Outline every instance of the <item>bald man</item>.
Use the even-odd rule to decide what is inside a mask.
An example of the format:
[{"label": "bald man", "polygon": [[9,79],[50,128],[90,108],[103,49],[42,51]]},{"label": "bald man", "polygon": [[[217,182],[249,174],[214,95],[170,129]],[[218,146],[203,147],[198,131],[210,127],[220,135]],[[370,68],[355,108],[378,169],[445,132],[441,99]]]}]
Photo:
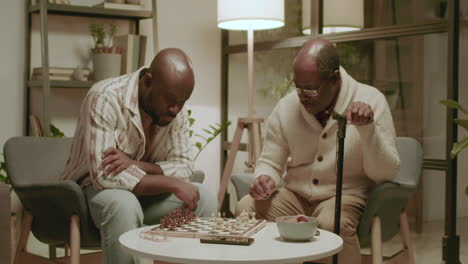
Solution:
[{"label": "bald man", "polygon": [[191,95],[194,87],[194,74],[190,60],[184,52],[178,49],[165,49],[158,53],[148,68],[142,68],[133,73],[118,77],[104,80],[97,83],[91,88],[83,102],[71,151],[64,174],[64,178],[76,181],[83,187],[94,223],[100,231],[102,247],[106,263],[137,263],[137,259],[122,251],[117,239],[122,233],[140,227],[144,224],[157,224],[161,218],[177,208],[184,207],[194,210],[198,216],[208,216],[217,210],[216,197],[204,185],[189,182],[193,169],[188,117],[184,105]]},{"label": "bald man", "polygon": [[[335,46],[326,40],[314,39],[307,42],[295,58],[293,67],[295,92],[288,95],[280,101],[273,111],[267,122],[266,135],[263,150],[256,167],[256,179],[251,187],[250,194],[241,200],[236,209],[237,215],[244,210],[256,211],[257,217],[272,220],[279,216],[301,214],[318,217],[321,228],[333,231],[336,185],[337,121],[330,118],[333,111],[346,115],[348,122],[344,158],[344,169],[341,226],[341,235],[344,241],[344,247],[339,256],[340,263],[361,263],[358,241],[356,235],[356,228],[366,203],[367,193],[372,184],[394,179],[399,169],[399,157],[395,143],[395,132],[390,111],[384,95],[373,87],[357,82],[339,65],[339,59]],[[285,185],[281,188],[277,188],[281,181]]]}]

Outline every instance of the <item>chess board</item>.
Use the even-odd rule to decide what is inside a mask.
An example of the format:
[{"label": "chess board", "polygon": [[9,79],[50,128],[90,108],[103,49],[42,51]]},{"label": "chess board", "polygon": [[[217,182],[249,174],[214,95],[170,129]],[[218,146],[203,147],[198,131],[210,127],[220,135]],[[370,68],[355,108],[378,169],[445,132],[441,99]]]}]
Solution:
[{"label": "chess board", "polygon": [[[176,227],[174,231],[167,228],[162,228],[158,225],[151,229],[146,231],[143,231],[140,237],[151,240],[157,240],[153,238],[160,236],[167,237],[198,238],[203,239],[217,237],[249,237],[261,230],[266,224],[266,220],[258,220],[246,222],[243,226],[236,226],[236,228],[231,230],[219,230],[213,231],[213,218],[195,218],[192,222]],[[234,223],[238,220],[229,218],[224,220],[224,222],[229,224]]]}]

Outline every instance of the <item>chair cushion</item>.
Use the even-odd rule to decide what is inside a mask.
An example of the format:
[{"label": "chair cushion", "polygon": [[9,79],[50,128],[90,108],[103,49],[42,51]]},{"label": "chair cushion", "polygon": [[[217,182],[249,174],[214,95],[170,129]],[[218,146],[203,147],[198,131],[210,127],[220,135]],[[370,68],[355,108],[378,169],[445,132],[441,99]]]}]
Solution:
[{"label": "chair cushion", "polygon": [[99,231],[94,226],[89,214],[84,194],[78,184],[72,181],[65,181],[61,178],[70,150],[72,138],[20,137],[16,137],[8,140],[4,147],[4,152],[8,175],[11,181],[14,190],[20,199],[24,207],[32,213],[33,217],[32,232],[40,241],[50,244],[62,244],[69,239],[70,216],[76,214],[80,219],[80,234],[82,247],[100,247]]},{"label": "chair cushion", "polygon": [[10,139],[5,143],[4,150],[5,159],[7,166],[9,177],[13,185],[49,182],[52,180],[61,180],[62,176],[69,154],[72,142],[72,138],[59,138],[37,137],[15,137]]},{"label": "chair cushion", "polygon": [[384,182],[374,187],[374,189],[369,194],[366,207],[361,217],[357,230],[358,237],[361,247],[366,247],[370,245],[371,237],[371,231],[372,221],[374,216],[379,216],[381,220],[382,242],[392,238],[395,234],[399,232],[400,226],[400,213],[406,208],[408,199],[411,195],[415,192],[416,188],[404,186],[393,182]]}]

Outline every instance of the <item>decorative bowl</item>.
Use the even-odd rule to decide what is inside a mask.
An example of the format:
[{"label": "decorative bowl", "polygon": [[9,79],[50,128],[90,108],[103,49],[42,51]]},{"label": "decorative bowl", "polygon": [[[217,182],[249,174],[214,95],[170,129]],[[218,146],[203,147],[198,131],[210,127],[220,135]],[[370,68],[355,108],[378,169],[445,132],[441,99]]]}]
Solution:
[{"label": "decorative bowl", "polygon": [[282,216],[276,218],[276,224],[281,237],[283,240],[296,241],[306,241],[312,239],[316,234],[319,223],[317,218],[306,216],[300,215],[298,216]]}]

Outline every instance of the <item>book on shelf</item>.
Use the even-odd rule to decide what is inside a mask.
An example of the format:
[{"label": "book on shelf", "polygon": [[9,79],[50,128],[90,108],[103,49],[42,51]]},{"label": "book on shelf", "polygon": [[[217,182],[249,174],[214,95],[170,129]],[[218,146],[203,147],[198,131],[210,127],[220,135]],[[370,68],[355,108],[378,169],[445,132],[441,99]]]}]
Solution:
[{"label": "book on shelf", "polygon": [[35,136],[44,136],[44,134],[39,120],[36,116],[32,115],[29,116],[30,128],[30,135]]},{"label": "book on shelf", "polygon": [[[51,75],[49,77],[49,80],[56,80],[65,81],[74,80],[72,75],[69,76]],[[32,79],[33,80],[43,80],[42,75],[37,75],[33,74]]]},{"label": "book on shelf", "polygon": [[116,3],[104,2],[93,6],[96,7],[112,9],[130,10],[137,11],[141,11],[145,10],[145,6],[144,5],[128,4]]},{"label": "book on shelf", "polygon": [[129,34],[127,35],[114,36],[113,42],[114,46],[120,49],[122,55],[121,64],[121,74],[127,74],[135,71],[144,64],[144,59],[146,52],[146,36],[140,35]]},{"label": "book on shelf", "polygon": [[[75,68],[71,68],[49,67],[49,79],[52,80],[65,80],[63,81],[71,80],[75,80],[74,75]],[[34,80],[42,80],[44,71],[43,71],[42,67],[36,67],[38,68],[33,68],[33,71],[31,79]],[[80,69],[81,73],[86,80],[87,80],[90,73],[90,69]]]},{"label": "book on shelf", "polygon": [[139,52],[138,65],[137,69],[143,66],[145,66],[146,47],[147,41],[147,37],[144,35],[139,35],[139,41],[140,39],[139,48]]},{"label": "book on shelf", "polygon": [[[72,75],[75,69],[74,68],[56,67],[49,67],[49,75],[58,75],[56,74],[63,75]],[[33,74],[43,74],[43,68],[41,67],[37,67],[33,68]]]}]

